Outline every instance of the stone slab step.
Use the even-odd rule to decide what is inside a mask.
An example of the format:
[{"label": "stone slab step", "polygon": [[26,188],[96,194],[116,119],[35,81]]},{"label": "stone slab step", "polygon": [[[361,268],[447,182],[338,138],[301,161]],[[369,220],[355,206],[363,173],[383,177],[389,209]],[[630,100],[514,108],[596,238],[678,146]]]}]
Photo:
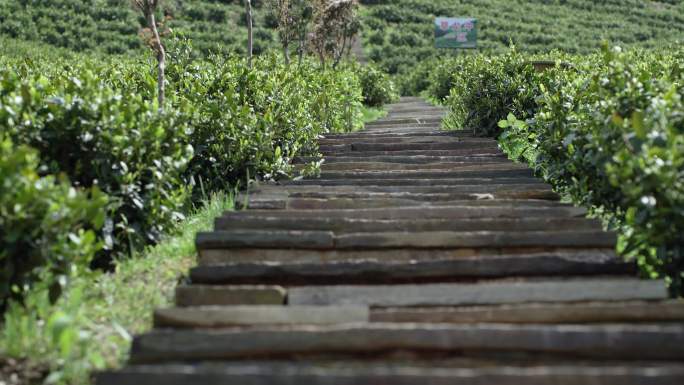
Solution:
[{"label": "stone slab step", "polygon": [[410,134],[417,135],[421,133],[429,133],[441,130],[441,124],[435,121],[431,121],[419,123],[413,122],[401,122],[378,122],[373,126],[369,126],[359,133],[362,133],[371,135],[376,134]]},{"label": "stone slab step", "polygon": [[362,197],[336,198],[308,198],[264,197],[251,198],[246,202],[241,200],[237,208],[282,210],[287,209],[314,209],[318,210],[331,209],[378,208],[424,206],[426,202],[434,206],[462,204],[464,200],[477,200],[514,199],[559,200],[558,196],[551,192],[543,191],[518,192],[514,191],[492,194],[424,194],[405,199],[399,198],[366,198]]},{"label": "stone slab step", "polygon": [[433,130],[441,127],[442,121],[441,116],[431,115],[424,115],[426,116],[415,117],[399,116],[387,118],[368,123],[366,125],[362,132],[371,132],[380,128],[396,130],[400,131],[406,127],[417,126],[430,126]]},{"label": "stone slab step", "polygon": [[204,284],[267,284],[290,285],[326,285],[422,283],[448,282],[506,277],[541,276],[582,276],[634,274],[636,269],[634,264],[624,262],[617,258],[592,258],[595,253],[588,252],[584,255],[577,254],[547,252],[522,255],[504,255],[484,257],[457,257],[437,259],[413,260],[388,259],[382,260],[363,259],[340,261],[259,261],[225,262],[221,264],[202,262],[190,272],[192,282]]},{"label": "stone slab step", "polygon": [[223,360],[253,358],[289,358],[333,354],[339,357],[354,358],[363,355],[383,355],[400,351],[466,355],[476,353],[525,353],[538,356],[575,357],[617,360],[622,359],[645,360],[684,360],[684,325],[526,325],[492,324],[465,325],[453,324],[397,324],[371,323],[354,325],[270,327],[261,329],[177,330],[158,330],[135,338],[131,350],[131,363],[138,364],[170,362],[181,360]]},{"label": "stone slab step", "polygon": [[176,305],[182,307],[215,305],[219,306],[240,305],[284,305],[286,297],[286,291],[283,287],[277,286],[251,285],[228,285],[224,286],[212,285],[195,285],[183,285],[177,286],[175,295]]},{"label": "stone slab step", "polygon": [[430,105],[432,104],[417,102],[413,102],[411,103],[392,104],[385,107],[388,112],[388,116],[392,116],[396,113],[401,112],[418,112],[427,110],[428,111],[433,110],[445,113],[449,110],[444,106]]},{"label": "stone slab step", "polygon": [[367,157],[376,156],[399,155],[404,157],[409,156],[461,156],[486,155],[498,155],[503,153],[499,148],[491,146],[493,147],[475,148],[466,148],[454,150],[422,150],[386,151],[367,151],[329,152],[321,151],[324,157],[333,156],[356,157]]},{"label": "stone slab step", "polygon": [[350,133],[330,133],[322,135],[322,140],[333,140],[337,139],[344,140],[349,140],[360,139],[374,141],[372,140],[402,138],[424,138],[447,137],[451,137],[455,138],[462,137],[474,137],[472,131],[473,130],[463,130],[445,131],[437,128],[431,131],[422,132],[418,134],[405,133],[388,131],[387,133],[372,133],[361,131]]},{"label": "stone slab step", "polygon": [[[465,156],[444,156],[414,155],[410,156],[399,154],[395,154],[376,156],[357,157],[355,156],[329,156],[325,157],[325,164],[338,163],[356,163],[379,162],[392,163],[415,164],[420,164],[454,162],[459,162],[479,164],[488,163],[510,163],[510,160],[502,153]],[[294,159],[295,163],[308,163],[321,160],[317,157],[299,157]]]},{"label": "stone slab step", "polygon": [[390,123],[384,124],[378,124],[372,128],[368,128],[361,132],[361,133],[369,135],[385,135],[398,134],[419,135],[423,133],[431,133],[441,129],[441,124],[436,122],[430,123],[414,123],[412,124],[408,123],[394,124]]},{"label": "stone slab step", "polygon": [[130,366],[118,372],[99,373],[96,378],[96,385],[118,385],[125,384],[148,385],[224,385],[228,384],[251,385],[453,385],[643,385],[681,385],[684,381],[684,366],[675,364],[651,364],[617,363],[601,366],[596,364],[538,365],[527,367],[516,367],[505,361],[498,366],[471,368],[462,368],[451,366],[422,367],[409,364],[402,366],[382,364],[367,364],[351,363],[315,365],[302,363],[265,363],[243,362],[230,364],[222,363],[155,365],[142,365]]},{"label": "stone slab step", "polygon": [[473,201],[479,203],[471,205],[445,206],[434,207],[430,206],[368,209],[313,210],[289,210],[285,211],[271,210],[228,211],[222,216],[227,218],[245,216],[263,215],[271,217],[328,218],[373,219],[436,219],[441,218],[455,220],[469,218],[538,218],[542,217],[549,218],[584,217],[588,214],[586,209],[578,207],[566,206],[534,207],[513,204],[509,205],[485,205],[479,204],[488,201]]},{"label": "stone slab step", "polygon": [[[323,138],[318,140],[318,145],[339,145],[360,143],[371,144],[422,143],[426,144],[435,143],[446,143],[455,142],[461,140],[468,140],[473,141],[477,139],[472,136],[472,132],[459,131],[440,135],[435,134],[431,135],[408,135],[404,134],[390,135],[379,135],[375,134],[371,135],[364,134],[350,135],[343,135],[333,136],[327,135]],[[483,141],[481,138],[476,140]]]},{"label": "stone slab step", "polygon": [[[400,171],[423,172],[432,172],[436,170],[451,171],[492,171],[497,170],[501,171],[512,170],[528,169],[526,165],[512,163],[494,162],[490,163],[452,162],[417,164],[410,164],[383,162],[350,162],[346,163],[338,162],[328,164],[324,163],[321,168],[322,172],[335,171],[353,171],[357,172],[366,171],[371,171],[375,172],[382,171],[386,171],[395,172]],[[294,169],[299,170],[305,167],[305,164],[297,164]]]},{"label": "stone slab step", "polygon": [[[532,183],[505,184],[469,185],[443,185],[421,186],[391,186],[379,185],[357,186],[344,185],[340,186],[324,186],[289,184],[285,185],[263,184],[250,186],[247,194],[241,194],[241,198],[250,197],[258,198],[262,196],[281,197],[321,198],[334,197],[360,197],[367,193],[367,198],[373,197],[373,194],[389,194],[394,197],[411,197],[423,194],[481,194],[520,191],[552,191],[550,186],[543,183],[536,182]],[[524,202],[502,199],[495,202],[484,197],[473,203],[469,197],[467,205],[499,205],[506,202],[513,203],[517,205],[531,205],[540,204],[547,205],[552,203],[529,200]]]},{"label": "stone slab step", "polygon": [[349,180],[366,179],[378,180],[393,179],[436,179],[443,178],[448,179],[471,178],[514,178],[518,177],[525,178],[530,178],[534,177],[534,173],[528,168],[513,167],[506,169],[489,169],[441,170],[398,170],[376,171],[334,171],[322,170],[320,177],[322,179],[345,179]]},{"label": "stone slab step", "polygon": [[380,185],[387,186],[447,186],[470,185],[491,185],[514,184],[542,184],[539,179],[531,177],[502,177],[492,178],[465,177],[461,178],[446,178],[428,179],[406,178],[383,179],[381,180],[368,178],[362,179],[310,179],[283,181],[279,182],[284,186],[295,185],[334,186],[376,186]]},{"label": "stone slab step", "polygon": [[209,306],[161,309],[154,312],[154,325],[158,328],[216,328],[240,326],[271,325],[295,325],[299,324],[320,325],[344,323],[360,323],[369,322],[369,308],[365,306],[261,306]]},{"label": "stone slab step", "polygon": [[466,205],[470,203],[489,202],[496,203],[504,201],[518,200],[519,206],[550,207],[552,205],[544,205],[538,202],[557,203],[560,197],[551,191],[541,189],[537,190],[509,191],[503,190],[489,193],[485,191],[466,193],[414,194],[387,193],[331,193],[327,194],[315,193],[295,193],[288,195],[279,195],[261,194],[246,196],[238,195],[236,202],[236,207],[241,209],[245,208],[259,210],[280,210],[291,209],[295,210],[310,209],[321,210],[344,209],[383,208],[418,206],[447,206]]},{"label": "stone slab step", "polygon": [[372,122],[366,124],[366,130],[372,129],[377,126],[393,124],[393,125],[412,124],[427,124],[432,123],[437,124],[441,124],[442,118],[441,116],[432,116],[428,117],[388,117]]},{"label": "stone slab step", "polygon": [[404,306],[444,306],[510,304],[538,302],[620,301],[625,300],[662,300],[667,298],[668,294],[665,283],[661,281],[626,278],[575,278],[569,279],[498,281],[471,283],[408,285],[376,285],[295,287],[288,290],[288,303],[292,305],[316,305],[321,306],[344,305],[363,305],[383,307]]},{"label": "stone slab step", "polygon": [[356,142],[349,144],[319,145],[319,152],[324,153],[368,152],[381,151],[404,151],[427,150],[450,150],[473,149],[498,149],[498,143],[492,139],[472,139],[453,140],[444,142],[437,142],[433,141],[429,142],[413,143],[374,143]]},{"label": "stone slab step", "polygon": [[[418,112],[409,110],[407,111],[396,111],[391,113],[391,115],[385,118],[375,121],[376,123],[387,122],[392,122],[404,119],[416,119],[422,122],[424,121],[436,123],[437,120],[442,121],[445,114],[443,110],[439,109],[428,109]],[[372,128],[371,126],[366,128]]]},{"label": "stone slab step", "polygon": [[427,231],[403,232],[347,233],[337,234],[331,231],[267,230],[239,229],[241,230],[202,232],[197,234],[196,243],[198,249],[266,248],[314,249],[318,250],[335,249],[351,249],[355,250],[415,248],[424,249],[473,248],[482,247],[572,247],[603,248],[614,247],[617,241],[615,233],[592,230],[554,231],[522,231],[518,232],[502,231]]},{"label": "stone slab step", "polygon": [[373,261],[390,262],[399,262],[434,261],[459,259],[464,261],[460,277],[484,276],[491,274],[498,276],[508,276],[520,273],[520,269],[505,270],[499,267],[483,267],[485,260],[496,261],[515,260],[516,257],[527,256],[531,258],[538,258],[538,263],[548,265],[545,271],[541,267],[536,270],[552,272],[562,270],[564,265],[555,270],[545,262],[546,258],[555,263],[554,259],[558,257],[582,262],[593,259],[597,261],[609,261],[616,258],[614,248],[603,249],[577,247],[569,248],[559,248],[538,247],[534,248],[469,248],[447,249],[393,249],[351,250],[275,249],[252,248],[232,249],[198,249],[200,265],[219,265],[259,261],[277,263],[287,262],[300,263],[319,263]]},{"label": "stone slab step", "polygon": [[403,307],[385,308],[377,308],[372,310],[370,318],[372,322],[441,323],[530,323],[539,324],[622,323],[673,322],[684,323],[684,301],[680,300],[661,301],[588,302],[570,303],[544,303],[486,306],[436,307],[407,308]]},{"label": "stone slab step", "polygon": [[330,218],[270,217],[266,216],[246,216],[229,218],[220,217],[215,220],[215,231],[228,231],[244,229],[319,230],[326,231],[333,231],[337,233],[356,232],[363,233],[399,231],[411,232],[420,231],[508,231],[512,232],[537,231],[572,231],[585,230],[602,231],[602,224],[597,220],[578,218],[501,218],[497,219],[477,218],[461,220],[441,219],[418,219],[406,220],[402,219],[394,220]]}]

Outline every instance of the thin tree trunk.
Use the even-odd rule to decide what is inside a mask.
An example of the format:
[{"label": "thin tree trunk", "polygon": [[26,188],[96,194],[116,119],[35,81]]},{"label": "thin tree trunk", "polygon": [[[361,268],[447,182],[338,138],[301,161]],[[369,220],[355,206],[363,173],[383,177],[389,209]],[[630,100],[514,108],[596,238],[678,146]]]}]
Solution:
[{"label": "thin tree trunk", "polygon": [[245,0],[245,4],[247,17],[248,41],[247,53],[248,57],[248,64],[251,69],[252,67],[253,45],[253,30],[252,15],[252,11],[251,0]]},{"label": "thin tree trunk", "polygon": [[335,56],[335,60],[333,65],[333,69],[336,69],[344,55],[345,49],[346,51],[347,39],[346,35],[347,33],[347,29],[345,26],[344,31],[344,33],[342,42],[342,46],[339,52],[337,52]]},{"label": "thin tree trunk", "polygon": [[288,66],[290,63],[290,57],[289,46],[289,42],[283,42],[283,52],[285,60],[285,62]]},{"label": "thin tree trunk", "polygon": [[298,67],[301,67],[303,60],[305,50],[306,38],[306,33],[304,32],[305,33],[300,33],[299,43],[298,52]]},{"label": "thin tree trunk", "polygon": [[158,69],[158,97],[159,111],[163,110],[165,99],[165,50],[161,42],[160,36],[157,28],[153,10],[147,8],[146,13],[146,18],[153,35],[155,49],[157,53]]}]

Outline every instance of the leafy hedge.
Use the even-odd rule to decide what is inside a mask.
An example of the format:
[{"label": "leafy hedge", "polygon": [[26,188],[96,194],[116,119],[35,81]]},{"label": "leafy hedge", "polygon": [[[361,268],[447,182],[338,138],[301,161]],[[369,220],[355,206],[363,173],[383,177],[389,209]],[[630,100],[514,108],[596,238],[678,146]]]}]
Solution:
[{"label": "leafy hedge", "polygon": [[[84,215],[73,202],[73,221],[70,212],[65,213],[64,227],[57,226],[46,237],[56,236],[54,248],[74,249],[72,255],[43,255],[39,258],[18,252],[4,255],[0,274],[8,277],[7,286],[0,291],[0,301],[4,301],[12,285],[23,285],[39,278],[33,272],[53,266],[52,257],[63,261],[58,270],[86,267],[91,261],[90,253],[97,251],[96,266],[106,266],[115,257],[129,254],[145,245],[155,243],[181,218],[193,201],[237,183],[246,177],[268,179],[289,176],[292,158],[317,153],[316,139],[323,133],[349,131],[360,127],[362,118],[362,86],[355,66],[348,65],[336,70],[324,70],[308,60],[300,66],[286,66],[274,56],[266,55],[255,59],[253,69],[248,68],[243,59],[215,57],[197,60],[187,45],[170,42],[167,100],[162,112],[156,102],[154,65],[147,59],[114,59],[110,61],[83,57],[79,62],[60,60],[43,61],[0,59],[0,136],[14,144],[2,144],[17,150],[32,147],[31,163],[25,166],[48,184],[55,180],[55,196],[45,196],[45,205],[36,204],[37,214],[50,214],[48,203],[61,199],[70,205],[71,195],[60,199],[62,189],[74,187],[69,193],[87,208],[89,195],[98,203],[96,218]],[[4,251],[27,242],[41,242],[42,232],[27,233],[24,241],[9,231]],[[79,226],[98,235],[83,241],[83,249],[74,246],[75,238],[65,238],[69,233],[78,234]],[[31,196],[27,190],[3,203],[8,207],[21,207],[21,195]],[[25,223],[40,229],[39,218]],[[107,195],[106,205],[99,197]]]},{"label": "leafy hedge", "polygon": [[48,277],[50,282],[44,282],[50,288],[53,299],[61,291],[60,281],[71,275],[72,269],[87,266],[100,246],[94,232],[104,223],[104,208],[108,199],[97,188],[81,191],[74,189],[66,178],[42,177],[38,174],[39,160],[37,152],[25,146],[15,146],[10,139],[0,139],[0,311],[5,308],[8,297],[20,298],[33,282]]},{"label": "leafy hedge", "polygon": [[358,76],[349,68],[324,71],[316,67],[313,62],[305,61],[300,68],[289,67],[279,63],[276,56],[266,55],[255,59],[253,70],[246,67],[241,59],[214,56],[202,61],[179,61],[169,71],[172,84],[177,85],[177,104],[186,106],[185,110],[193,130],[189,141],[196,150],[188,171],[188,177],[202,184],[204,192],[222,189],[236,181],[249,176],[262,176],[268,178],[278,178],[288,176],[292,159],[302,153],[317,154],[316,140],[322,133],[350,131],[360,127],[362,92]]},{"label": "leafy hedge", "polygon": [[365,105],[373,107],[380,107],[385,104],[398,100],[399,94],[388,74],[387,74],[373,65],[369,65],[358,68],[359,74]]},{"label": "leafy hedge", "polygon": [[26,144],[38,150],[44,174],[67,174],[75,186],[89,188],[95,185],[109,196],[108,214],[102,233],[105,249],[111,252],[128,252],[145,244],[158,241],[162,234],[180,217],[187,200],[189,188],[181,177],[192,155],[192,148],[188,145],[186,136],[187,127],[180,114],[174,111],[158,114],[155,105],[138,94],[122,94],[102,81],[88,66],[45,77],[37,71],[16,75],[12,69],[0,72],[2,91],[0,95],[0,128],[16,142]]},{"label": "leafy hedge", "polygon": [[601,53],[583,57],[565,57],[572,65],[559,65],[542,72],[535,72],[530,59],[514,52],[493,58],[476,57],[454,61],[450,78],[454,85],[447,100],[451,110],[448,123],[454,127],[468,126],[479,134],[498,135],[502,146],[512,157],[526,160],[548,181],[577,202],[594,208],[605,215],[621,234],[620,252],[637,259],[644,272],[650,275],[667,277],[673,293],[684,295],[684,147],[684,52],[680,50],[673,54],[637,52],[625,53],[606,49]]}]

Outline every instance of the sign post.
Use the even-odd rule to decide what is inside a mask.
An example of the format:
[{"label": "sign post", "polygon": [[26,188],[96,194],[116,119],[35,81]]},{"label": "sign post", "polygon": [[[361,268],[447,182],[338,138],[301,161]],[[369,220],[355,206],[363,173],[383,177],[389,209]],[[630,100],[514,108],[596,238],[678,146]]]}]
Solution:
[{"label": "sign post", "polygon": [[439,17],[435,19],[435,48],[467,49],[472,49],[477,48],[477,19],[471,18],[451,18]]}]

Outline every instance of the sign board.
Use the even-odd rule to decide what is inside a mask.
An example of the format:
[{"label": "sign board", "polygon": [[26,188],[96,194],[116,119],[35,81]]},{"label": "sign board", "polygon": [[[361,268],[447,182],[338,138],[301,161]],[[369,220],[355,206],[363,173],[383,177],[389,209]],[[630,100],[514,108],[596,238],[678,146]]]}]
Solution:
[{"label": "sign board", "polygon": [[439,17],[435,19],[435,48],[477,48],[477,19],[471,18],[451,18]]}]

